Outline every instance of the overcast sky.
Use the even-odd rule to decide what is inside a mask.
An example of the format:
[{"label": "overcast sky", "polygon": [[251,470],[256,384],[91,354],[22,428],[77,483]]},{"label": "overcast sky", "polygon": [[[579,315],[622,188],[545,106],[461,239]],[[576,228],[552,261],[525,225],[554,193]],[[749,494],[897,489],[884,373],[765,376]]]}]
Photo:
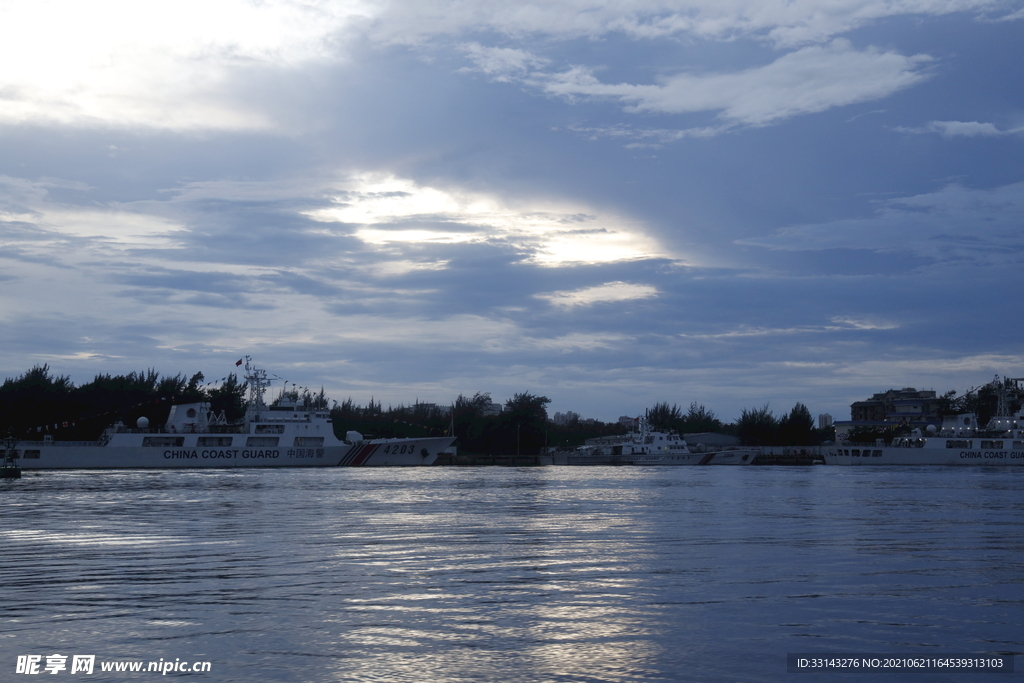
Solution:
[{"label": "overcast sky", "polygon": [[81,385],[98,374],[145,370],[223,377],[244,353],[283,379],[325,390],[334,399],[451,402],[459,393],[488,392],[498,401],[524,390],[551,397],[550,409],[604,419],[637,414],[657,401],[704,404],[726,421],[765,402],[778,414],[802,400],[813,412],[849,419],[849,403],[895,386],[965,391],[998,375],[1024,376],[1021,305],[1024,246],[1024,3],[1020,0],[550,0],[512,3],[487,0],[178,0],[173,2],[3,0],[0,17],[0,377],[13,377],[42,362]]}]

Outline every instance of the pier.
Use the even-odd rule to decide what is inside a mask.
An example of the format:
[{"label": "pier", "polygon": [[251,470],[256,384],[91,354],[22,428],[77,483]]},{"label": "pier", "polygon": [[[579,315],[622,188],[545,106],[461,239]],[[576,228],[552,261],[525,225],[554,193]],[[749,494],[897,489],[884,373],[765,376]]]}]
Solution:
[{"label": "pier", "polygon": [[820,446],[806,446],[804,447],[762,447],[754,465],[773,465],[806,466],[825,463]]}]

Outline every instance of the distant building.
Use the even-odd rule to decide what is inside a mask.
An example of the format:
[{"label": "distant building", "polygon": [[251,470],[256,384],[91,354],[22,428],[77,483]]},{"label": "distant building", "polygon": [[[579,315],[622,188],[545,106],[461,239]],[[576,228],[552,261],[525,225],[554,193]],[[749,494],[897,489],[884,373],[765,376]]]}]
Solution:
[{"label": "distant building", "polygon": [[565,412],[556,412],[552,418],[552,422],[557,425],[566,425],[580,420],[579,414],[572,411],[567,411]]},{"label": "distant building", "polygon": [[417,402],[412,406],[414,411],[418,413],[430,415],[438,415],[445,416],[450,415],[452,408],[450,405],[440,405],[433,403]]},{"label": "distant building", "polygon": [[502,404],[495,403],[491,400],[489,398],[487,403],[482,405],[480,409],[481,416],[493,416],[500,415],[503,410]]},{"label": "distant building", "polygon": [[876,393],[868,400],[854,402],[851,406],[851,420],[855,422],[875,422],[880,421],[892,423],[941,422],[941,401],[933,390],[919,391],[913,388],[904,388],[900,390],[891,389],[883,393]]},{"label": "distant building", "polygon": [[620,416],[617,423],[629,429],[632,429],[639,424],[638,419],[630,416]]},{"label": "distant building", "polygon": [[833,418],[830,414],[826,413],[824,414],[819,414],[818,419],[818,429],[827,429],[833,426]]},{"label": "distant building", "polygon": [[837,432],[837,438],[842,438],[855,428],[863,428],[884,429],[899,425],[907,425],[924,429],[929,424],[940,425],[942,421],[941,409],[943,403],[933,390],[919,391],[911,386],[898,390],[891,389],[885,392],[873,394],[871,398],[851,404],[851,421],[834,421]]}]

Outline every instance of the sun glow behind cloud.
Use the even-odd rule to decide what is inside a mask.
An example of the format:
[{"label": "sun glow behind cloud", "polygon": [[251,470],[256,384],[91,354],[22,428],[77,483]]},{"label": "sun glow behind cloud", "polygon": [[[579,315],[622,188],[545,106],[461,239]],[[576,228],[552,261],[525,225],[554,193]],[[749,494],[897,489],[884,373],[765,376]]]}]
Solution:
[{"label": "sun glow behind cloud", "polygon": [[173,3],[143,3],[120,0],[74,3],[46,0],[5,0],[0,11],[0,123],[51,122],[76,125],[128,125],[177,129],[255,129],[272,125],[263,113],[231,99],[228,86],[240,70],[256,67],[288,68],[318,60],[337,59],[340,54],[332,37],[350,22],[372,13],[368,5],[360,1],[310,3],[276,0],[255,3],[242,0],[183,0]]},{"label": "sun glow behind cloud", "polygon": [[334,199],[337,206],[305,212],[308,217],[320,222],[358,225],[354,235],[368,245],[408,244],[505,243],[528,254],[526,260],[540,265],[551,266],[576,263],[602,263],[664,256],[661,247],[635,224],[621,217],[599,213],[567,202],[533,201],[516,206],[484,193],[421,186],[408,179],[368,174],[351,176]]}]

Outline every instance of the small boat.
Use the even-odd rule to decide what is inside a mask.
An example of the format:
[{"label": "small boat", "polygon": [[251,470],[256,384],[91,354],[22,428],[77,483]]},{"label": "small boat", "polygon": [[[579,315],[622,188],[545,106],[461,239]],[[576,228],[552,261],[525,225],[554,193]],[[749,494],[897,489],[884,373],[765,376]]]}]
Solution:
[{"label": "small boat", "polygon": [[592,439],[574,451],[549,453],[541,456],[541,463],[555,465],[631,465],[654,466],[709,465],[751,465],[755,460],[759,451],[751,448],[729,448],[718,450],[708,450],[702,445],[691,451],[685,440],[677,434],[652,430],[646,418],[639,418],[637,431],[625,435]]},{"label": "small boat", "polygon": [[135,429],[118,423],[106,429],[98,441],[56,441],[48,437],[41,441],[19,441],[12,447],[13,459],[21,469],[172,468],[421,466],[434,464],[440,453],[453,444],[455,437],[365,439],[357,432],[349,431],[344,440],[338,439],[328,410],[304,405],[296,401],[280,401],[270,408],[264,403],[264,396],[270,384],[266,371],[254,367],[246,356],[245,371],[249,394],[244,418],[236,423],[228,423],[223,412],[215,415],[207,402],[172,405],[166,424],[158,429],[151,429],[146,418],[139,418]]}]

